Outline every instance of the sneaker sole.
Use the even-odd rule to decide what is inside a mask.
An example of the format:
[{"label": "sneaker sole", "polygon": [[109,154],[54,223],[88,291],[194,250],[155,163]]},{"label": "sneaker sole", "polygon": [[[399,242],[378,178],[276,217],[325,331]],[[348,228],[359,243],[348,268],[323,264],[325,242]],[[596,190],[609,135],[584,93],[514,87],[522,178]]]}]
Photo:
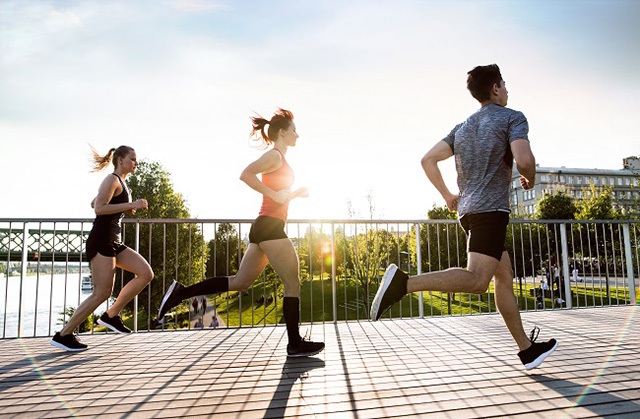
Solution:
[{"label": "sneaker sole", "polygon": [[78,352],[83,351],[89,349],[87,348],[70,348],[58,342],[51,340],[50,343],[51,345],[67,351],[74,352]]},{"label": "sneaker sole", "polygon": [[323,351],[324,349],[324,347],[316,351],[312,352],[303,353],[299,354],[287,354],[287,357],[291,358],[302,357],[306,357],[315,355]]},{"label": "sneaker sole", "polygon": [[380,315],[379,317],[378,313],[382,298],[384,294],[388,288],[398,268],[395,264],[390,264],[383,276],[382,283],[376,294],[374,298],[370,312],[370,318],[373,322],[379,320]]},{"label": "sneaker sole", "polygon": [[173,292],[174,291],[177,284],[177,281],[174,280],[165,294],[161,302],[160,306],[158,310],[157,320],[159,321],[160,319],[160,312],[161,314],[163,308],[167,301],[170,297]]},{"label": "sneaker sole", "polygon": [[535,368],[539,366],[546,358],[554,352],[558,345],[558,344],[557,340],[556,343],[551,349],[544,353],[539,357],[537,359],[530,363],[525,365],[526,370],[530,370]]},{"label": "sneaker sole", "polygon": [[100,319],[98,319],[97,322],[98,324],[111,330],[119,334],[126,335],[133,333],[131,332],[124,332],[117,329],[111,325],[105,322]]}]

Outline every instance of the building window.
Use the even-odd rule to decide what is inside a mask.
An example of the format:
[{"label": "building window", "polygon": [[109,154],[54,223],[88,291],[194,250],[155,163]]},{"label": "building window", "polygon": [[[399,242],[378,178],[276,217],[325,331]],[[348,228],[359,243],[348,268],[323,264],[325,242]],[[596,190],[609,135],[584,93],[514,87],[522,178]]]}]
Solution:
[{"label": "building window", "polygon": [[631,179],[627,178],[625,178],[625,184],[626,186],[630,186],[631,182]]},{"label": "building window", "polygon": [[622,178],[617,178],[617,182],[618,186],[622,186]]},{"label": "building window", "polygon": [[565,176],[561,175],[560,176],[560,182],[563,183],[565,182]]},{"label": "building window", "polygon": [[609,183],[611,186],[615,185],[615,179],[611,177],[609,179]]},{"label": "building window", "polygon": [[568,182],[569,184],[573,184],[574,182],[574,180],[573,176],[568,176]]},{"label": "building window", "polygon": [[577,176],[576,179],[576,184],[578,184],[578,185],[582,184],[582,178],[581,176]]}]

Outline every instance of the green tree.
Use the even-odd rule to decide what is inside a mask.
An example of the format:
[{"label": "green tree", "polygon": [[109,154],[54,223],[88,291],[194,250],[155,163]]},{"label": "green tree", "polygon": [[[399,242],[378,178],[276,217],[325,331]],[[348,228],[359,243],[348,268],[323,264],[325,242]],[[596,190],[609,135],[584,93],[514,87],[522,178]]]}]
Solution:
[{"label": "green tree", "polygon": [[550,220],[554,219],[569,220],[575,219],[576,207],[572,198],[567,195],[565,191],[559,191],[553,194],[546,194],[537,202],[535,218],[542,220]]},{"label": "green tree", "polygon": [[206,277],[226,276],[234,274],[238,270],[239,264],[239,260],[238,249],[243,255],[246,249],[245,243],[239,240],[238,232],[235,226],[230,223],[221,223],[217,226],[215,238],[208,242],[208,249],[210,257],[206,265]]},{"label": "green tree", "polygon": [[587,197],[577,202],[575,218],[579,220],[609,220],[622,218],[622,213],[620,209],[614,208],[612,196],[613,190],[613,186],[606,186],[602,188],[597,188],[591,181],[588,189],[583,189],[583,195]]},{"label": "green tree", "polygon": [[[133,215],[127,215],[128,218],[140,219],[139,236],[139,252],[150,263],[156,278],[139,296],[139,309],[142,313],[153,314],[157,309],[167,286],[174,279],[188,285],[203,279],[205,270],[205,263],[208,258],[209,250],[205,244],[200,225],[196,223],[145,223],[143,219],[162,219],[189,218],[190,214],[183,196],[175,191],[171,182],[169,173],[165,171],[160,163],[142,161],[134,174],[130,175],[127,182],[132,194],[132,199],[144,198],[148,200],[150,207],[146,210],[139,210]],[[135,248],[135,225],[124,224],[124,242],[130,247]],[[132,278],[132,274],[126,273],[114,285],[114,295],[118,294],[123,284]],[[131,302],[126,309],[130,314],[132,310]],[[151,317],[147,316],[148,325]]]}]

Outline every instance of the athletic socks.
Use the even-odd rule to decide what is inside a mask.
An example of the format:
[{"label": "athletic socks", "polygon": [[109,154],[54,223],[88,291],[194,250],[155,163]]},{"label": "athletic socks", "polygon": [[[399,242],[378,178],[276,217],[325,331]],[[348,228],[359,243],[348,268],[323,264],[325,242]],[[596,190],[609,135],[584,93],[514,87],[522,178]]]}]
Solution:
[{"label": "athletic socks", "polygon": [[299,301],[299,297],[284,297],[283,302],[283,312],[286,325],[289,342],[291,344],[295,344],[299,343],[302,339],[299,333],[299,320],[300,316]]},{"label": "athletic socks", "polygon": [[202,295],[210,295],[225,292],[229,290],[229,277],[216,277],[208,278],[200,282],[180,290],[179,295],[180,300]]}]

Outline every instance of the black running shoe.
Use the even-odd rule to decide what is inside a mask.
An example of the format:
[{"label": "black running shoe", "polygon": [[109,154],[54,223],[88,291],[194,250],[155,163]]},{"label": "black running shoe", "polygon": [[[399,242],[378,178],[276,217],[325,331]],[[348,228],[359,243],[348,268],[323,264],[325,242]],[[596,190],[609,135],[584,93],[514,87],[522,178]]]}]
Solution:
[{"label": "black running shoe", "polygon": [[116,316],[112,318],[105,312],[97,321],[98,324],[120,334],[128,334],[133,333],[128,327],[124,325],[120,316]]},{"label": "black running shoe", "polygon": [[89,347],[85,344],[81,343],[77,337],[73,334],[62,336],[61,337],[60,332],[56,332],[53,338],[51,339],[50,344],[57,347],[65,350],[74,352],[77,351],[84,351]]},{"label": "black running shoe", "polygon": [[390,264],[383,277],[379,288],[372,302],[370,313],[370,320],[377,321],[382,315],[382,314],[394,304],[402,299],[407,293],[407,287],[408,275],[399,269],[395,264]]},{"label": "black running shoe", "polygon": [[305,339],[301,339],[297,345],[289,344],[287,346],[287,357],[304,357],[311,356],[315,355],[319,353],[324,349],[325,345],[323,342],[315,342]]},{"label": "black running shoe", "polygon": [[530,370],[540,365],[556,348],[558,344],[555,339],[551,339],[548,341],[539,343],[535,342],[539,333],[539,328],[535,326],[531,333],[531,339],[532,345],[528,348],[518,353],[519,358],[527,370]]},{"label": "black running shoe", "polygon": [[164,295],[158,310],[158,314],[155,322],[160,322],[166,313],[174,307],[181,303],[180,292],[184,287],[182,284],[174,280]]}]

